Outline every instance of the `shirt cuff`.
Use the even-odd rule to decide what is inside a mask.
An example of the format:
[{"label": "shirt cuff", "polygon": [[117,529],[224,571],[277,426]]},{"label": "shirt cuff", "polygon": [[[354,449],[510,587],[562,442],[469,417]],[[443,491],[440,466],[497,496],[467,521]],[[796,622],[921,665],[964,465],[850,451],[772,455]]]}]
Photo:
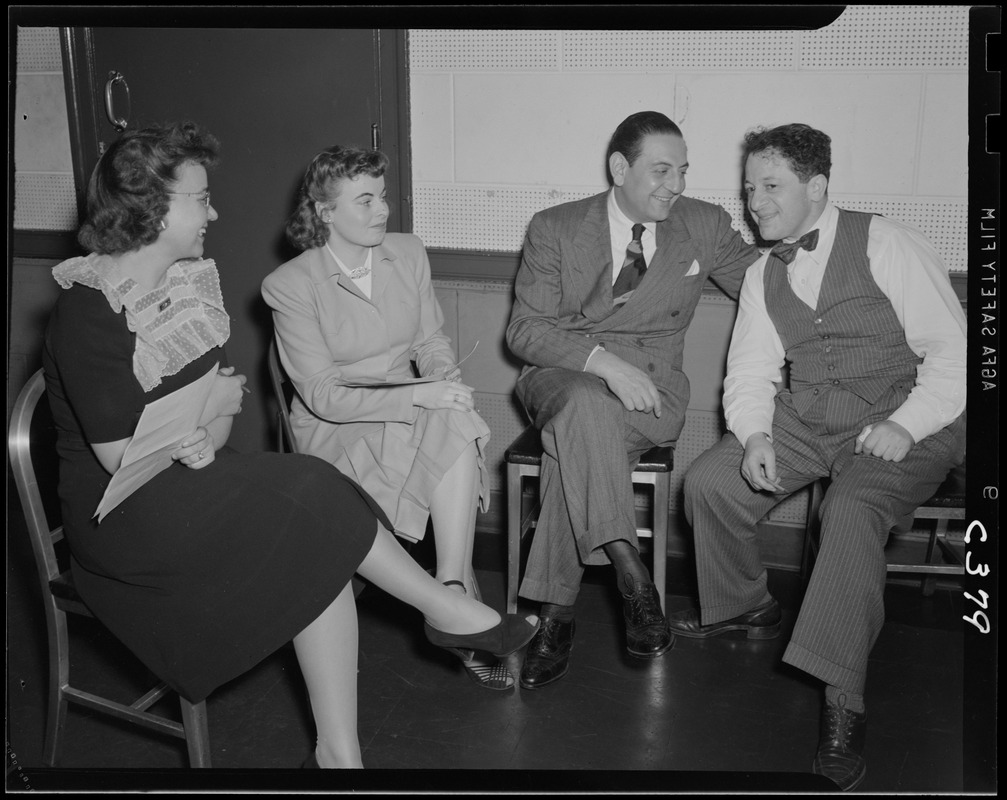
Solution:
[{"label": "shirt cuff", "polygon": [[768,441],[772,443],[772,426],[767,426],[757,421],[745,420],[729,427],[743,447],[746,446],[748,440],[754,433],[764,433],[767,437]]},{"label": "shirt cuff", "polygon": [[603,345],[599,344],[592,350],[585,362],[582,371],[586,371],[589,363],[592,357],[600,350],[605,350],[605,347]]}]

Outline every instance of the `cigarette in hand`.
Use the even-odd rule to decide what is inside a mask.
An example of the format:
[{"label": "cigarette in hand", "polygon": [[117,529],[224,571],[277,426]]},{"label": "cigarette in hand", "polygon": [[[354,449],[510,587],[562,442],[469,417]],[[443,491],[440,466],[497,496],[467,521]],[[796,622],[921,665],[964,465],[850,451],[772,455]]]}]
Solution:
[{"label": "cigarette in hand", "polygon": [[862,444],[863,444],[872,431],[873,430],[873,426],[868,425],[858,437],[857,441]]}]

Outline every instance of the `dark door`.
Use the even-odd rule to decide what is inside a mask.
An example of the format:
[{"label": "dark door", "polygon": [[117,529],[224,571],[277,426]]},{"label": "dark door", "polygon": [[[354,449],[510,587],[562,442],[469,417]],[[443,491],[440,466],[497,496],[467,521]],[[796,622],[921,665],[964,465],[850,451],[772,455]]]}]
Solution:
[{"label": "dark door", "polygon": [[[407,208],[401,175],[408,173],[401,146],[401,69],[404,37],[401,32],[358,29],[91,28],[76,35],[82,62],[87,62],[88,79],[75,81],[90,93],[77,107],[91,107],[95,141],[80,148],[81,176],[88,175],[103,145],[119,135],[106,110],[106,95],[113,118],[123,119],[130,130],[152,122],[194,120],[221,139],[222,159],[209,181],[219,219],[209,227],[205,256],[216,260],[221,275],[225,301],[233,323],[227,354],[238,371],[248,375],[251,392],[233,429],[231,443],[243,450],[270,449],[274,443],[275,414],[265,367],[265,356],[272,331],[269,312],[258,291],[262,280],[273,268],[294,255],[282,233],[302,175],[314,153],[334,143],[370,146],[376,141],[391,159],[392,169],[386,179],[393,208]],[[407,230],[410,221],[393,212],[390,230]]]}]

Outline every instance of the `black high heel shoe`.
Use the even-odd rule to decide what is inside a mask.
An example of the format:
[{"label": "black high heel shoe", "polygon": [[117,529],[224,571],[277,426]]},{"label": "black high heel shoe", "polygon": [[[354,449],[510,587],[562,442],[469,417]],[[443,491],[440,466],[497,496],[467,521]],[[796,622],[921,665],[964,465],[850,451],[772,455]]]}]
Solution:
[{"label": "black high heel shoe", "polygon": [[[496,691],[507,691],[513,688],[516,682],[504,663],[494,657],[492,663],[485,663],[486,657],[477,658],[477,651],[469,649],[448,648],[449,651],[458,656],[466,673],[475,683],[484,688]],[[468,593],[463,582],[456,580],[443,581],[445,586],[460,586],[464,594]],[[476,599],[481,601],[477,584],[473,584],[473,595]]]},{"label": "black high heel shoe", "polygon": [[480,650],[489,652],[498,657],[509,655],[527,644],[538,630],[538,622],[531,624],[522,616],[515,614],[504,615],[498,624],[488,630],[471,634],[449,634],[436,629],[425,622],[424,628],[427,639],[433,644],[452,651],[460,650]]}]

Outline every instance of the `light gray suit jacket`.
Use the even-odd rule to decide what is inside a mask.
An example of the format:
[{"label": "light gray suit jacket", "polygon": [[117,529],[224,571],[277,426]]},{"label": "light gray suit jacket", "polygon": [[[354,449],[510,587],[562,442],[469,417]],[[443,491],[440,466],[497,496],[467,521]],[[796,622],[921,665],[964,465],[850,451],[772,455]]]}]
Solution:
[{"label": "light gray suit jacket", "polygon": [[[611,249],[606,192],[595,196],[537,212],[530,224],[515,285],[516,298],[506,336],[511,351],[527,363],[519,379],[519,395],[522,383],[537,368],[553,366],[581,372],[590,354],[598,344],[647,373],[661,393],[664,410],[660,419],[641,414],[648,438],[660,444],[675,441],[682,429],[689,398],[689,382],[682,370],[684,339],[707,279],[711,278],[730,296],[736,299],[747,268],[760,257],[757,247],[745,243],[721,207],[684,196],[677,200],[668,219],[656,225],[657,250],[640,285],[623,306],[613,306]],[[521,396],[526,405],[535,405],[535,397]]]}]

